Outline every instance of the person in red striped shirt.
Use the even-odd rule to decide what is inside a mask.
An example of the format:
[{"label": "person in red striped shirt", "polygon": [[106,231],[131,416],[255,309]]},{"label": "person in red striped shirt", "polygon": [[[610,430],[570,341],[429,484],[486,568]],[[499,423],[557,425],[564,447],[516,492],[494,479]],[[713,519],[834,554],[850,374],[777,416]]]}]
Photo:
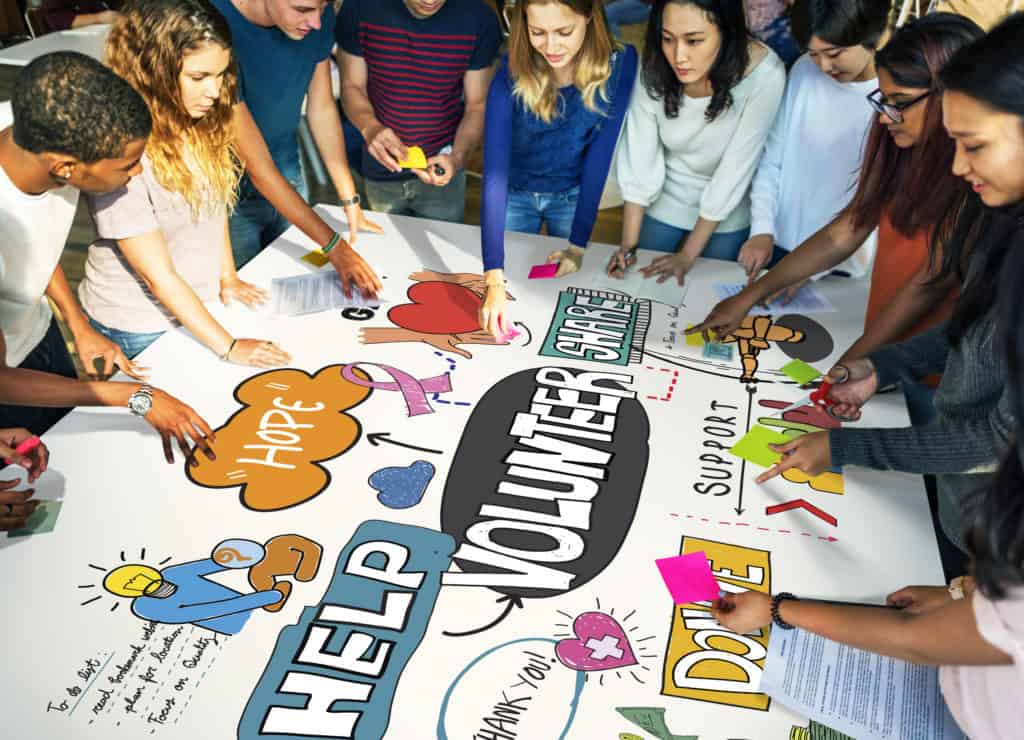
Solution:
[{"label": "person in red striped shirt", "polygon": [[[465,207],[465,159],[481,140],[487,93],[502,35],[496,13],[481,0],[345,0],[336,29],[345,113],[365,139],[363,165],[367,200],[372,210],[456,222],[462,221]],[[426,167],[413,169],[403,166],[411,146],[419,146],[426,156]]]}]

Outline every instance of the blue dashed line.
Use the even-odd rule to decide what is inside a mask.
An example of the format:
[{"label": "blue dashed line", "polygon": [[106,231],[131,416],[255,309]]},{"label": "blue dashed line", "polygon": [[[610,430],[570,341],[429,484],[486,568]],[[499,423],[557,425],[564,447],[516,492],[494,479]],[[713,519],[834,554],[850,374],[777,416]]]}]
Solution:
[{"label": "blue dashed line", "polygon": [[[472,406],[472,403],[468,402],[451,401],[445,400],[439,398],[440,393],[433,393],[432,400],[440,404],[468,407]],[[448,372],[450,373],[455,371],[457,366],[456,361],[446,356],[439,351],[435,351],[434,354],[439,357],[445,359],[448,364]]]}]

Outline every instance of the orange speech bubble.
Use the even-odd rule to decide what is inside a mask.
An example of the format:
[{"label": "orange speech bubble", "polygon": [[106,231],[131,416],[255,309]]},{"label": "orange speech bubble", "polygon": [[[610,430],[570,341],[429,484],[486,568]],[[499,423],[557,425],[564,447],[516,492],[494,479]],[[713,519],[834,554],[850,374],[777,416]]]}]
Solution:
[{"label": "orange speech bubble", "polygon": [[[216,430],[215,461],[197,454],[197,466],[186,465],[186,472],[191,481],[206,488],[239,488],[240,502],[248,508],[261,511],[280,510],[301,504],[320,494],[330,482],[330,473],[318,463],[340,456],[353,446],[362,434],[358,419],[346,413],[367,398],[372,390],[345,380],[341,374],[342,364],[321,368],[314,377],[298,369],[273,370],[251,377],[236,388],[234,396],[244,406]],[[365,374],[356,369],[357,376],[370,380]]]}]

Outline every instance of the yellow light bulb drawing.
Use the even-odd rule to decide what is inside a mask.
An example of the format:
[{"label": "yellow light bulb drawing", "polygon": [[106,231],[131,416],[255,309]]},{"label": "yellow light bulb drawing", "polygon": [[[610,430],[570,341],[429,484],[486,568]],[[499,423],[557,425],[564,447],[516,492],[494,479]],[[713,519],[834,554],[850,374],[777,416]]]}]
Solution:
[{"label": "yellow light bulb drawing", "polygon": [[107,591],[117,596],[132,598],[149,595],[156,591],[163,583],[161,573],[152,567],[139,564],[127,564],[116,568],[108,573],[104,579],[103,586]]}]

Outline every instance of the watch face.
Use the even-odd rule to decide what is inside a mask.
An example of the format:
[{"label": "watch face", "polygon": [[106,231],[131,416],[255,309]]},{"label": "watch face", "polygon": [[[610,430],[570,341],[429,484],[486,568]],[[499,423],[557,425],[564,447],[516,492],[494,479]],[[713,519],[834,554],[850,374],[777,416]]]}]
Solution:
[{"label": "watch face", "polygon": [[129,406],[132,412],[140,416],[144,416],[152,408],[152,399],[148,394],[136,393],[130,397]]}]

